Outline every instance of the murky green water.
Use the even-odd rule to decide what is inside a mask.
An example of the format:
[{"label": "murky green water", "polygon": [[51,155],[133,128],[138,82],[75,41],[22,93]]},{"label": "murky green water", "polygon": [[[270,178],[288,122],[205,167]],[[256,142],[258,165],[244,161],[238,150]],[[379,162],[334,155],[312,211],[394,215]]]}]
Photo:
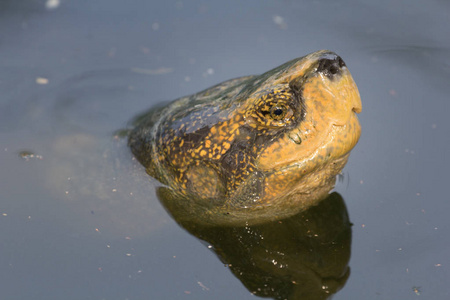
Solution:
[{"label": "murky green water", "polygon": [[450,128],[448,120],[450,65],[450,5],[444,1],[341,1],[337,3],[330,1],[135,1],[131,4],[120,1],[56,1],[3,1],[0,5],[0,233],[0,285],[3,299],[255,299],[234,269],[224,265],[207,245],[217,243],[201,234],[208,243],[202,243],[176,224],[156,200],[154,185],[131,156],[123,141],[113,138],[114,132],[124,127],[133,116],[157,103],[193,93],[230,78],[264,72],[290,59],[321,49],[331,49],[343,57],[359,87],[364,109],[359,118],[364,131],[336,188],[343,198],[352,226],[351,238],[350,277],[333,299],[448,299],[450,229],[448,191]]}]

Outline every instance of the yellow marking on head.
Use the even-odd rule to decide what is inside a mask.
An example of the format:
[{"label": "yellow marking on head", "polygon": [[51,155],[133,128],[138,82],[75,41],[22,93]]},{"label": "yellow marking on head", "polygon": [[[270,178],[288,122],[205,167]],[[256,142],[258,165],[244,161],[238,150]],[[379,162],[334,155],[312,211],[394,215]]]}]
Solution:
[{"label": "yellow marking on head", "polygon": [[229,130],[229,132],[233,134],[239,127],[239,124],[232,124]]},{"label": "yellow marking on head", "polygon": [[311,167],[320,165],[343,156],[351,150],[358,140],[359,134],[359,124],[355,112],[360,110],[361,104],[358,90],[348,70],[344,68],[340,77],[332,79],[327,78],[319,73],[307,78],[302,85],[303,89],[302,94],[306,111],[305,118],[295,130],[295,133],[302,142],[298,144],[286,134],[264,149],[258,159],[258,166],[263,170],[270,170],[293,164],[306,164],[310,161],[314,162]]}]

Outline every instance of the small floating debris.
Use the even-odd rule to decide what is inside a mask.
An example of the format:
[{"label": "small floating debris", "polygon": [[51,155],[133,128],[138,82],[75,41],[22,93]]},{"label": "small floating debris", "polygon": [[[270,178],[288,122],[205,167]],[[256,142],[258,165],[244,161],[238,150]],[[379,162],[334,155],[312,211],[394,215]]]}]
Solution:
[{"label": "small floating debris", "polygon": [[32,159],[37,159],[41,160],[44,158],[40,155],[34,154],[34,153],[30,151],[24,150],[19,152],[19,157],[25,160],[26,161],[30,161]]},{"label": "small floating debris", "polygon": [[202,289],[203,290],[209,291],[210,289],[203,284],[202,282],[198,281],[197,283]]},{"label": "small floating debris", "polygon": [[283,17],[279,16],[280,15],[277,15],[273,16],[273,21],[279,28],[284,30],[288,27],[286,22]]},{"label": "small floating debris", "polygon": [[60,0],[47,0],[45,4],[46,9],[51,10],[53,10],[59,7],[60,5]]},{"label": "small floating debris", "polygon": [[204,72],[202,73],[203,77],[206,77],[214,75],[215,72],[213,68],[209,68]]},{"label": "small floating debris", "polygon": [[49,79],[42,77],[37,77],[36,79],[36,83],[41,85],[45,85],[49,83]]}]

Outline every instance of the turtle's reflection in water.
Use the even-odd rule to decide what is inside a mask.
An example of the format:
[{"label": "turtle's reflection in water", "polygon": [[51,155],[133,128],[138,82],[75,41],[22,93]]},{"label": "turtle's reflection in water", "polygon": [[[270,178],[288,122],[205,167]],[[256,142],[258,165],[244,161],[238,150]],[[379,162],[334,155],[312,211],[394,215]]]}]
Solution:
[{"label": "turtle's reflection in water", "polygon": [[343,287],[349,277],[350,271],[348,264],[350,258],[351,238],[351,225],[343,198],[337,193],[333,193],[327,198],[315,206],[290,218],[253,226],[229,227],[205,226],[193,220],[187,219],[185,213],[174,205],[175,200],[169,189],[160,188],[158,192],[161,202],[183,228],[200,239],[207,242],[215,252],[221,261],[227,265],[233,273],[246,287],[250,292],[258,296],[276,299],[305,299],[310,300],[327,299]]}]

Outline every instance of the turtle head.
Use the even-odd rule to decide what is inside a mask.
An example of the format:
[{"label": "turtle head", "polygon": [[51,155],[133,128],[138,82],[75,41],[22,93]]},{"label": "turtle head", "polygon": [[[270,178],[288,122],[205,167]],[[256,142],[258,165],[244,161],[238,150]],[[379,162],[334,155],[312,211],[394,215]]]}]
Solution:
[{"label": "turtle head", "polygon": [[358,141],[361,130],[356,114],[362,110],[358,89],[342,58],[330,51],[319,51],[287,63],[263,75],[254,81],[259,87],[250,96],[246,102],[245,115],[246,125],[266,135],[266,142],[256,146],[260,149],[255,161],[255,166],[265,177],[263,194],[267,201],[272,201],[287,193],[300,192],[307,194],[315,191],[328,192],[334,184],[334,177],[341,171],[347,160],[348,154]]},{"label": "turtle head", "polygon": [[237,224],[241,222],[259,222],[296,213],[313,205],[325,197],[334,186],[336,176],[342,169],[347,161],[350,150],[354,147],[360,137],[360,126],[356,114],[361,111],[361,101],[357,87],[343,60],[331,51],[319,51],[286,63],[262,75],[240,78],[223,83],[197,94],[176,100],[164,108],[146,115],[130,135],[130,147],[135,155],[146,167],[149,174],[168,186],[175,196],[183,199],[176,202],[193,216],[203,216],[213,223]]}]

